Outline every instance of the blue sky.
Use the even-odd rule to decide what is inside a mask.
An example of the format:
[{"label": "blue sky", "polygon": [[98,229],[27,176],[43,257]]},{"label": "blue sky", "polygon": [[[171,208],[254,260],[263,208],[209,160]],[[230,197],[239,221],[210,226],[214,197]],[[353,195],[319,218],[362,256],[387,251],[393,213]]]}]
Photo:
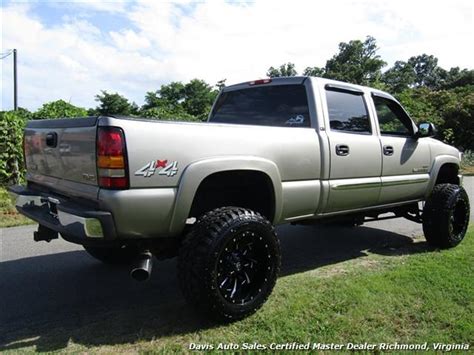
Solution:
[{"label": "blue sky", "polygon": [[[2,53],[12,48],[18,48],[19,70],[19,101],[21,106],[34,110],[46,102],[62,98],[78,106],[95,107],[94,97],[101,89],[122,94],[141,105],[146,91],[156,90],[163,84],[177,80],[186,81],[196,77],[213,84],[226,77],[228,84],[264,77],[268,67],[292,61],[300,72],[307,66],[322,66],[337,50],[339,42],[374,36],[380,48],[379,53],[390,65],[396,60],[407,60],[410,56],[425,53],[436,55],[441,66],[448,68],[453,66],[472,67],[473,50],[471,45],[473,35],[473,8],[471,1],[463,0],[442,1],[336,0],[330,2],[297,0],[285,1],[226,2],[222,1],[106,1],[2,1]],[[2,110],[12,108],[12,66],[10,57],[2,60]]]}]

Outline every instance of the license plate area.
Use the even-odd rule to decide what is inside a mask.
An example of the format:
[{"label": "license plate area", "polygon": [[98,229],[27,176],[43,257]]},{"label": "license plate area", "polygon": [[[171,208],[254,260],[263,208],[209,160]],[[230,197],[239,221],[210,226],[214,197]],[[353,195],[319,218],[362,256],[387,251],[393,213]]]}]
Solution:
[{"label": "license plate area", "polygon": [[53,202],[48,201],[49,213],[53,218],[58,219],[58,217],[57,204]]},{"label": "license plate area", "polygon": [[58,213],[57,206],[60,202],[56,199],[51,197],[48,197],[43,199],[43,202],[46,204],[49,211],[48,211],[51,216],[56,219],[58,219]]}]

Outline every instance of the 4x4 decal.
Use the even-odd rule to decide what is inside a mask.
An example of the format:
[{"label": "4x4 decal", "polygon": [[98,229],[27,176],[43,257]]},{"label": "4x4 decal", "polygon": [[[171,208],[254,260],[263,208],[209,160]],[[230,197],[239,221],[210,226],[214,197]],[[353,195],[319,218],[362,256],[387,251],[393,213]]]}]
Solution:
[{"label": "4x4 decal", "polygon": [[135,172],[134,175],[137,176],[150,177],[155,174],[156,170],[158,175],[163,175],[171,177],[177,174],[178,170],[178,165],[177,161],[168,162],[168,160],[155,160],[157,161],[152,161],[148,163],[144,166]]}]

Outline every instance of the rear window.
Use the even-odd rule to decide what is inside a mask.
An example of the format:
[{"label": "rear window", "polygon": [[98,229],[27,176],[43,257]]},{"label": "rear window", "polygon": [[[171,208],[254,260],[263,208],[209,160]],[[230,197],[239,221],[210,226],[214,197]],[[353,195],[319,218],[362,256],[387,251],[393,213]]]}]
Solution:
[{"label": "rear window", "polygon": [[215,105],[209,121],[211,122],[270,126],[293,127],[310,127],[310,122],[307,98],[304,85],[289,85],[265,86],[226,92],[222,93]]}]

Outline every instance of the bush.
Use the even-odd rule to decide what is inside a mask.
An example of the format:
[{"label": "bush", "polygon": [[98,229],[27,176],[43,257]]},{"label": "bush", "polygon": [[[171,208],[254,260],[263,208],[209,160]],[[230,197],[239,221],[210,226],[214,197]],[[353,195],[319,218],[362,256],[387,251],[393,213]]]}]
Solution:
[{"label": "bush", "polygon": [[26,123],[26,119],[20,112],[10,111],[4,112],[0,112],[0,133],[1,137],[0,142],[0,184],[4,186],[13,184],[17,184],[23,181],[25,171],[24,167],[22,142],[23,132]]},{"label": "bush", "polygon": [[87,110],[83,108],[75,106],[63,100],[58,100],[43,104],[43,106],[34,113],[33,118],[36,119],[50,119],[54,118],[75,117],[84,117],[88,115]]},{"label": "bush", "polygon": [[191,115],[183,110],[168,110],[162,107],[157,107],[144,110],[139,113],[142,117],[161,120],[176,121],[195,121],[200,122],[201,120],[195,116]]},{"label": "bush", "polygon": [[474,135],[474,86],[466,86],[458,88],[447,90],[432,91],[424,87],[413,89],[408,89],[399,94],[398,98],[402,104],[416,122],[428,121],[434,123],[438,130],[440,139],[449,144],[453,145],[462,150],[474,150],[474,142],[472,138]]}]

